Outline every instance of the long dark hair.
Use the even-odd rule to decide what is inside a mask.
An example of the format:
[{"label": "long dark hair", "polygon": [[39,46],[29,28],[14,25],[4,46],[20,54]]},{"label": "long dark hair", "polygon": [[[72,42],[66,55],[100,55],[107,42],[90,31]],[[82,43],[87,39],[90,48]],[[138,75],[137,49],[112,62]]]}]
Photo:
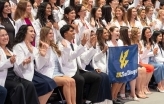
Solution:
[{"label": "long dark hair", "polygon": [[128,29],[130,29],[126,26],[121,26],[120,31],[120,39],[122,40],[124,45],[129,45],[127,46],[131,45],[131,43],[128,33]]},{"label": "long dark hair", "polygon": [[[147,41],[145,34],[146,30],[149,29],[151,31],[150,27],[144,27],[142,31],[141,38],[141,40],[143,40],[144,47],[145,45],[146,47]],[[150,45],[154,45],[153,44],[152,38],[149,38]]]},{"label": "long dark hair", "polygon": [[[47,2],[44,2],[40,4],[38,8],[38,13],[37,11],[36,19],[40,19],[39,20],[42,26],[45,26],[47,21],[45,15],[46,17],[46,12],[45,14],[47,5],[50,5],[52,9],[52,7],[51,4]],[[51,23],[54,23],[55,21],[53,17],[53,15],[51,11],[51,15],[48,16],[48,20],[49,19]]]},{"label": "long dark hair", "polygon": [[[64,10],[64,15],[63,20],[65,20],[68,24],[69,20],[66,16],[67,13],[68,15],[71,11],[75,11],[75,9],[73,7],[69,6],[70,7],[66,7]],[[72,22],[73,22],[73,21],[72,20]]]},{"label": "long dark hair", "polygon": [[112,17],[111,12],[112,12],[112,8],[108,5],[104,5],[104,7],[103,5],[101,9],[102,11],[102,19],[106,19],[105,20],[107,23],[111,21]]},{"label": "long dark hair", "polygon": [[[155,44],[156,42],[157,44],[157,39],[158,35],[163,34],[159,31],[154,31],[152,37],[152,38]],[[161,40],[158,44],[158,46],[164,50],[164,48],[162,44],[162,42]]]},{"label": "long dark hair", "polygon": [[[4,20],[3,13],[2,15],[4,7],[5,3],[9,3],[10,7],[11,6],[8,0],[0,0],[0,21],[3,22]],[[13,21],[11,14],[12,13],[8,14],[8,17]]]},{"label": "long dark hair", "polygon": [[14,45],[13,46],[24,41],[24,39],[25,39],[28,28],[29,27],[34,27],[31,25],[22,25],[19,29],[16,35],[16,37],[14,41]]},{"label": "long dark hair", "polygon": [[[100,7],[94,7],[91,9],[91,13],[89,14],[91,14],[91,18],[94,18],[95,21],[98,21],[96,19],[96,15],[95,15],[97,10],[100,8],[101,9]],[[103,23],[101,18],[99,18],[100,23],[104,28],[105,26]],[[96,26],[97,26],[96,22],[95,25]]]},{"label": "long dark hair", "polygon": [[[6,46],[10,51],[12,48],[12,47],[9,41],[11,40],[9,40],[7,45]],[[0,31],[3,30],[5,30],[7,32],[5,28],[4,27],[0,27]]]},{"label": "long dark hair", "polygon": [[104,39],[103,40],[102,36],[104,32],[104,29],[108,30],[106,28],[100,27],[102,28],[98,28],[96,32],[97,38],[99,40],[97,40],[101,50],[103,50],[105,46]]},{"label": "long dark hair", "polygon": [[81,4],[79,4],[75,6],[76,18],[80,18],[81,17],[77,14],[82,10],[80,9],[84,6]]}]

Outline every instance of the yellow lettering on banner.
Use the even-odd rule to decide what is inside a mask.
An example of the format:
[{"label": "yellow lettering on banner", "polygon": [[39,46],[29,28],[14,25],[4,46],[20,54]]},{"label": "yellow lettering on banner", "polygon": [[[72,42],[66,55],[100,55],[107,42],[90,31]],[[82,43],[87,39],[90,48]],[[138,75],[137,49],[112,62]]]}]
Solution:
[{"label": "yellow lettering on banner", "polygon": [[129,60],[126,60],[127,57],[129,53],[129,50],[128,50],[124,52],[122,50],[120,57],[120,61],[119,59],[120,63],[120,67],[121,69],[126,67],[127,63],[128,65]]},{"label": "yellow lettering on banner", "polygon": [[122,73],[121,72],[117,72],[119,73],[116,73],[116,78],[118,78],[122,77]]}]

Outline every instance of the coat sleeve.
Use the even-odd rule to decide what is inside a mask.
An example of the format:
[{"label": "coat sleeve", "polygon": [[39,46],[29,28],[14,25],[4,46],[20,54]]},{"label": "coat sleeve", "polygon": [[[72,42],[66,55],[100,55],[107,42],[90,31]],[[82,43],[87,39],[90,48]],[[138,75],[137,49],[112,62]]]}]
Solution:
[{"label": "coat sleeve", "polygon": [[6,59],[2,58],[2,54],[0,57],[0,71],[6,69],[11,68],[9,67],[13,67],[13,64],[11,64],[10,59]]},{"label": "coat sleeve", "polygon": [[40,55],[38,50],[39,49],[35,48],[35,62],[36,66],[35,70],[39,70],[43,68],[45,66],[47,66],[47,63],[50,59],[50,50],[49,48],[45,57],[44,55],[44,57]]}]

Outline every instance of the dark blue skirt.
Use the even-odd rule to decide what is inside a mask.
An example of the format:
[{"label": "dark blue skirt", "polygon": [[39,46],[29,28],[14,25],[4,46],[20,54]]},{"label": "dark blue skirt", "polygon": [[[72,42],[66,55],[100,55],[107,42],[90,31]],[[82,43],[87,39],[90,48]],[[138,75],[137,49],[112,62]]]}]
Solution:
[{"label": "dark blue skirt", "polygon": [[57,86],[57,85],[54,80],[36,71],[35,70],[34,75],[32,82],[33,82],[36,89],[36,91],[39,97],[40,96],[47,94],[49,92],[54,90]]}]

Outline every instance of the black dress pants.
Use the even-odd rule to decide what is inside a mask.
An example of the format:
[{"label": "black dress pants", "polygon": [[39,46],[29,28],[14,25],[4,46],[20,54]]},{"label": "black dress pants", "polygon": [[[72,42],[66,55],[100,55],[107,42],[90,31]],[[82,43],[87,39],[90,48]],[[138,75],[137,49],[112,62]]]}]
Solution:
[{"label": "black dress pants", "polygon": [[6,104],[39,104],[39,102],[37,94],[33,83],[25,79],[21,78],[17,76],[13,77],[11,77],[7,78],[5,83],[5,87],[7,90],[7,97],[5,103]]},{"label": "black dress pants", "polygon": [[76,104],[83,104],[83,94],[84,84],[88,84],[90,85],[90,89],[88,93],[88,95],[86,99],[94,102],[95,101],[96,101],[99,89],[99,88],[101,81],[101,77],[95,73],[89,72],[83,70],[79,70],[79,68],[76,73],[72,78],[74,78],[76,83]]}]

